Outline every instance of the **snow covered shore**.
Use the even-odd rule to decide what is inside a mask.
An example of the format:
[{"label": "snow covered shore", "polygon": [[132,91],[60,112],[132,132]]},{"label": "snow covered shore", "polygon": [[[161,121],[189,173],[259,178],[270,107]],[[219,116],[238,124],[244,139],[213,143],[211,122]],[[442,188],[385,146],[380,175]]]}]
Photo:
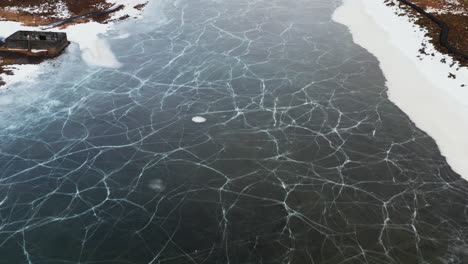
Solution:
[{"label": "snow covered shore", "polygon": [[[447,56],[437,52],[425,37],[425,31],[413,23],[409,17],[395,15],[396,7],[389,7],[385,5],[383,0],[344,0],[343,5],[338,8],[333,16],[334,21],[345,25],[351,30],[354,42],[366,49],[377,57],[387,81],[389,99],[404,111],[418,127],[426,132],[434,139],[453,170],[468,180],[468,99],[468,67],[457,69],[457,65],[450,67],[452,60]],[[435,54],[432,56],[418,57],[422,42],[427,43],[426,52]],[[455,75],[456,79],[448,78],[450,73]],[[442,58],[446,60],[445,64],[441,62]]]},{"label": "snow covered shore", "polygon": [[[89,23],[76,24],[69,26],[64,29],[48,29],[48,31],[57,31],[66,32],[69,40],[79,45],[83,59],[87,64],[95,66],[111,68],[119,68],[121,65],[112,51],[106,40],[102,35],[109,31],[115,22],[110,22],[105,24],[94,22],[87,22]],[[0,74],[0,78],[7,84],[3,88],[15,83],[26,81],[40,73],[44,67],[43,65],[13,65],[5,67],[12,71],[14,75]],[[146,4],[148,0],[112,0],[108,2],[119,4],[124,4],[124,8],[112,14],[112,20],[126,15],[133,18],[138,18],[142,16],[142,10],[134,6]],[[0,37],[4,38],[19,30],[29,30],[40,31],[40,27],[31,27],[23,26],[20,22],[4,21],[0,21]]]}]

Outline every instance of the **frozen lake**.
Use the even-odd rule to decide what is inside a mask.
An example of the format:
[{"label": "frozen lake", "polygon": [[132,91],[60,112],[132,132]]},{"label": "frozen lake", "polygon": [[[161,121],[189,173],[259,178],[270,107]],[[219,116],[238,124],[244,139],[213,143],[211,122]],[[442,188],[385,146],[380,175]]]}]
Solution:
[{"label": "frozen lake", "polygon": [[407,116],[387,98],[384,77],[374,56],[353,43],[348,28],[332,21],[331,16],[341,1],[317,0],[242,0],[236,1],[181,0],[151,3],[144,19],[126,22],[108,36],[108,42],[123,67],[112,69],[86,66],[75,45],[34,82],[17,84],[0,94],[0,263],[82,263],[118,264],[141,263],[404,263],[459,264],[468,262],[466,206],[468,202],[468,183],[450,169],[432,138],[417,128]]}]

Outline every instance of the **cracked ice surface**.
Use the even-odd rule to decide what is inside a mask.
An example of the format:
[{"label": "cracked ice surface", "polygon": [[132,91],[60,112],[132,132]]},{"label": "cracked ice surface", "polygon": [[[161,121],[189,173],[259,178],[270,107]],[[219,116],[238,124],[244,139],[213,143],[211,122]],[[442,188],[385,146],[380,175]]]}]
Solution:
[{"label": "cracked ice surface", "polygon": [[[150,11],[164,13],[164,24],[151,15],[135,23],[130,37],[110,39],[110,43],[123,66],[118,69],[89,68],[82,62],[76,46],[52,68],[50,75],[38,77],[36,85],[24,83],[2,93],[0,133],[0,263],[362,263],[464,263],[466,256],[468,184],[450,169],[431,138],[415,127],[409,118],[387,99],[383,76],[374,57],[354,44],[346,28],[331,21],[331,15],[339,2],[298,0],[180,1],[150,6]],[[209,122],[195,124],[193,117],[202,117]]]}]

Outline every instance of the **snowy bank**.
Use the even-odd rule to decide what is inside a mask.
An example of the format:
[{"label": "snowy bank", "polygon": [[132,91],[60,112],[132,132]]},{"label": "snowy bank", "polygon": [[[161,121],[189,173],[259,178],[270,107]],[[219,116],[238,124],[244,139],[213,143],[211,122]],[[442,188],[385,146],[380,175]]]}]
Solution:
[{"label": "snowy bank", "polygon": [[[104,24],[93,22],[71,25],[63,29],[52,28],[46,31],[66,32],[69,40],[79,44],[83,59],[88,65],[111,68],[117,68],[121,66],[120,62],[117,59],[107,41],[103,35],[110,30],[115,22],[111,22]],[[127,15],[133,18],[140,18],[142,15],[142,10],[135,8],[135,6],[147,3],[147,0],[110,0],[109,3],[122,4],[126,7],[112,14],[111,21],[117,21],[121,17]],[[12,69],[13,75],[0,74],[0,78],[4,80],[7,86],[20,81],[24,80],[25,74],[33,77],[35,69],[39,70],[41,68],[37,65],[14,65],[8,68]],[[27,30],[42,31],[37,27],[31,27],[23,26],[20,22],[4,21],[0,21],[0,38],[4,38],[19,30]]]},{"label": "snowy bank", "polygon": [[[41,64],[34,64],[16,65],[12,65],[6,66],[3,68],[14,73],[14,75],[0,74],[2,81],[6,83],[7,86],[17,83],[22,82],[32,82],[39,75],[44,72],[46,67],[48,66],[46,62]],[[0,105],[2,105],[1,101]]]},{"label": "snowy bank", "polygon": [[[452,60],[447,56],[437,52],[425,37],[425,31],[414,24],[409,17],[395,15],[396,8],[386,6],[382,0],[344,0],[343,5],[337,9],[333,16],[334,21],[345,25],[349,28],[356,43],[375,55],[378,59],[383,72],[387,80],[388,94],[389,99],[404,111],[418,127],[428,133],[436,142],[452,169],[468,180],[468,99],[468,68],[457,69],[457,65],[450,67]],[[427,43],[426,53],[434,53],[435,56],[418,57],[422,42]],[[448,79],[449,73],[456,74],[456,79]],[[441,63],[441,59],[446,59],[447,63]]]}]

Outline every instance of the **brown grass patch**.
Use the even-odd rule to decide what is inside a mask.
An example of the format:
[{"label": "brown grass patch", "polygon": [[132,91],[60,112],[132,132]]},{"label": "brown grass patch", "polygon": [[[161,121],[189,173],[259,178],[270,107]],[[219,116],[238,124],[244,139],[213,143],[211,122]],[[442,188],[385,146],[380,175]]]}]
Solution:
[{"label": "brown grass patch", "polygon": [[[452,1],[446,0],[407,0],[419,6],[427,11],[430,7],[439,10],[446,10],[448,14],[439,14],[432,12],[433,15],[448,25],[450,29],[448,43],[463,53],[468,54],[468,0],[458,2],[458,4]],[[432,43],[439,52],[446,54],[448,54],[448,50],[442,46],[439,41],[440,31],[440,27],[432,21],[426,17],[421,15],[407,6],[402,4],[398,4],[401,10],[405,10],[408,15],[416,18],[415,23],[428,31],[427,35]],[[468,66],[468,61],[461,57],[450,55],[463,66]],[[459,10],[464,10],[464,14],[456,14]],[[393,0],[391,5],[395,5],[395,0]]]}]

